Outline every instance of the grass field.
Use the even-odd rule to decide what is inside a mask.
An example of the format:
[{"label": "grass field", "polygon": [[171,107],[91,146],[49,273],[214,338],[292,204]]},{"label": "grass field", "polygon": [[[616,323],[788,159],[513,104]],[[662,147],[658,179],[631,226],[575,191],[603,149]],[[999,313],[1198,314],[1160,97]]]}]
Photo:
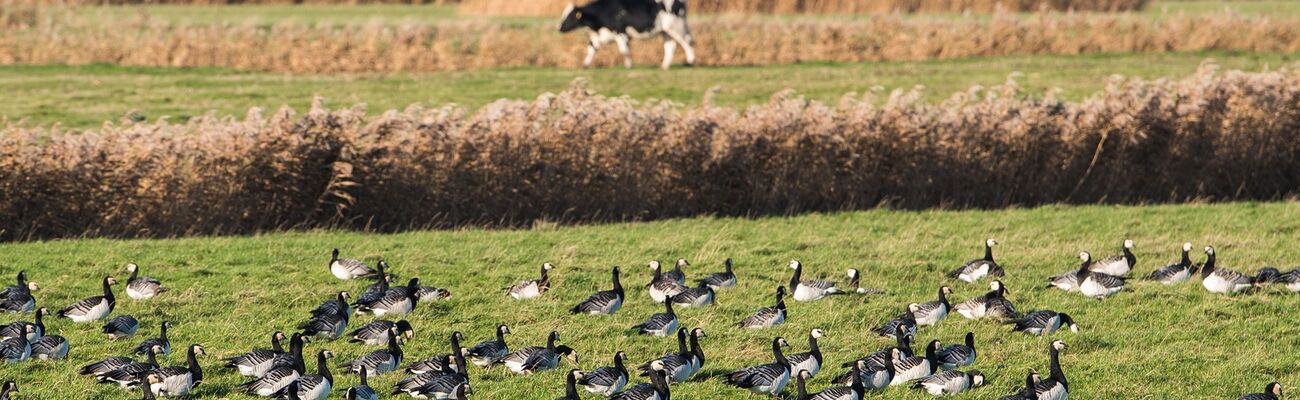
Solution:
[{"label": "grass field", "polygon": [[834,104],[843,94],[925,86],[928,100],[938,101],[976,85],[990,86],[1002,83],[1015,71],[1018,84],[1036,93],[1059,87],[1064,98],[1079,100],[1102,89],[1108,77],[1116,74],[1147,79],[1184,77],[1210,58],[1226,69],[1256,71],[1294,64],[1294,54],[1213,52],[1001,57],[937,61],[846,64],[822,63],[752,67],[680,68],[664,72],[645,65],[628,71],[620,68],[590,69],[522,68],[427,74],[314,76],[232,71],[225,69],[176,69],[101,65],[81,66],[0,66],[0,90],[13,95],[0,98],[0,116],[37,125],[59,123],[71,127],[92,127],[134,111],[152,120],[166,116],[179,121],[214,110],[219,115],[241,116],[251,107],[275,108],[285,105],[304,110],[316,95],[325,97],[330,105],[345,106],[363,102],[373,110],[401,109],[416,102],[431,106],[453,102],[473,109],[500,98],[531,99],[543,93],[566,90],[574,79],[587,78],[591,89],[608,96],[626,95],[639,99],[662,99],[696,105],[711,86],[720,88],[714,100],[719,105],[763,104],[774,93],[789,88],[809,98]]},{"label": "grass field", "polygon": [[[152,336],[161,320],[175,321],[174,343],[203,343],[212,355],[202,359],[206,376],[196,398],[246,398],[230,390],[244,379],[215,367],[219,359],[265,344],[270,331],[293,329],[311,307],[340,290],[360,291],[366,283],[337,281],[325,268],[331,247],[371,262],[383,256],[403,278],[416,276],[455,293],[449,301],[423,306],[411,317],[418,335],[406,348],[409,358],[444,353],[450,331],[464,331],[472,343],[487,338],[498,321],[512,325],[511,346],[541,344],[550,329],[560,330],[563,342],[580,350],[583,370],[607,364],[615,350],[624,350],[638,363],[673,349],[673,340],[632,336],[627,329],[658,310],[641,287],[649,280],[648,259],[689,258],[691,279],[720,269],[723,258],[735,258],[740,284],[720,292],[716,307],[679,311],[686,326],[705,328],[707,364],[696,381],[674,386],[674,398],[710,400],[744,398],[743,392],[720,384],[717,377],[735,368],[769,362],[768,342],[777,334],[789,338],[796,351],[806,351],[807,330],[817,327],[829,332],[821,343],[831,366],[891,344],[868,331],[910,302],[931,301],[939,285],[952,285],[957,301],[985,293],[987,284],[966,284],[942,278],[952,267],[981,254],[980,242],[991,236],[1003,243],[994,252],[1007,268],[1010,297],[1022,311],[1048,308],[1073,314],[1082,332],[1056,334],[1071,346],[1062,356],[1074,399],[1233,399],[1277,379],[1288,389],[1300,381],[1294,314],[1300,297],[1278,289],[1229,297],[1208,294],[1195,281],[1171,288],[1133,280],[1129,290],[1102,302],[1043,288],[1045,277],[1076,267],[1078,250],[1109,256],[1125,237],[1137,241],[1138,275],[1174,260],[1181,242],[1217,246],[1221,266],[1248,272],[1265,265],[1295,267],[1300,254],[1294,240],[1300,228],[1300,203],[1243,204],[1122,207],[1051,207],[998,211],[865,212],[764,219],[700,219],[517,231],[443,231],[381,235],[335,232],[305,232],[243,237],[135,241],[77,240],[0,245],[5,280],[22,268],[44,289],[36,294],[40,305],[55,309],[98,292],[99,279],[107,273],[125,278],[124,264],[135,261],[174,290],[148,303],[122,299],[115,314],[129,313],[142,319],[141,337]],[[19,381],[24,399],[135,398],[75,375],[76,367],[110,355],[125,354],[141,338],[109,343],[98,335],[99,324],[76,325],[55,319],[48,329],[73,341],[71,360],[3,366],[3,378]],[[1047,338],[1025,337],[991,321],[968,321],[955,315],[934,328],[921,328],[917,339],[957,342],[966,331],[976,332],[980,354],[975,366],[989,377],[990,385],[960,398],[991,399],[1013,392],[1031,366],[1047,373]],[[862,268],[866,285],[890,290],[889,297],[844,296],[811,303],[791,303],[789,323],[767,331],[740,331],[730,325],[769,302],[771,289],[789,280],[788,260],[802,259],[810,275],[842,280],[845,268]],[[562,393],[563,371],[520,377],[475,368],[471,372],[477,399],[552,399]],[[630,301],[613,317],[570,316],[566,310],[592,292],[608,287],[608,267],[621,264]],[[537,301],[514,302],[497,289],[517,279],[533,276],[542,261],[555,262],[554,289]],[[344,361],[370,350],[338,341],[308,345],[308,353],[330,348]],[[884,393],[885,398],[916,399],[929,397],[898,387]],[[821,389],[840,368],[829,368],[810,385]],[[374,387],[387,387],[399,377],[395,374],[371,380]],[[355,377],[339,375],[337,388],[356,384]],[[183,363],[183,356],[174,353],[167,363]]]}]

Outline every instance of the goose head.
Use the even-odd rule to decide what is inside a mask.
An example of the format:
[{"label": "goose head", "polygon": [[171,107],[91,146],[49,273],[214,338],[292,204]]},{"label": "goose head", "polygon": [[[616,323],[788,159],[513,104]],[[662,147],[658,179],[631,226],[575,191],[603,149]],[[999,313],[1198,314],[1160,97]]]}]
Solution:
[{"label": "goose head", "polygon": [[272,339],[277,341],[281,341],[286,339],[286,335],[281,331],[277,331],[272,334]]},{"label": "goose head", "polygon": [[413,338],[414,332],[413,327],[408,320],[400,320],[395,324],[395,328],[404,336],[408,339]]},{"label": "goose head", "polygon": [[1126,249],[1133,249],[1134,245],[1134,241],[1126,239],[1123,243],[1123,247]]},{"label": "goose head", "polygon": [[128,272],[131,273],[135,273],[138,271],[139,267],[136,263],[128,263],[126,266]]},{"label": "goose head", "polygon": [[28,281],[30,282],[27,282],[27,287],[29,291],[39,291],[40,289],[36,282],[32,281]]},{"label": "goose head", "polygon": [[978,387],[983,386],[985,382],[985,378],[982,372],[976,370],[972,370],[967,373],[971,376],[972,387]]},{"label": "goose head", "polygon": [[1271,382],[1273,383],[1268,384],[1265,389],[1266,393],[1270,393],[1279,398],[1282,396],[1282,388],[1280,384],[1276,382]]},{"label": "goose head", "polygon": [[804,369],[800,369],[798,375],[800,379],[805,380],[811,380],[812,376],[812,374],[808,371]]},{"label": "goose head", "polygon": [[648,263],[648,266],[650,269],[658,271],[662,268],[661,262],[657,260],[653,260]]},{"label": "goose head", "polygon": [[500,324],[497,328],[497,332],[501,334],[513,334],[508,326],[504,324]]},{"label": "goose head", "polygon": [[801,265],[800,261],[796,260],[791,260],[788,265],[790,269],[798,269],[802,266]]},{"label": "goose head", "polygon": [[825,336],[825,332],[821,329],[819,328],[815,328],[810,331],[810,335],[811,337],[819,339]]},{"label": "goose head", "polygon": [[43,307],[40,307],[36,312],[36,316],[41,317],[47,316],[51,313],[50,312],[47,308]]},{"label": "goose head", "polygon": [[105,278],[104,282],[109,285],[116,285],[118,282],[114,277],[110,276]]},{"label": "goose head", "polygon": [[1188,242],[1185,242],[1182,247],[1182,248],[1184,252],[1188,252],[1191,251],[1192,247],[1192,243]]},{"label": "goose head", "polygon": [[1087,263],[1091,261],[1091,256],[1089,252],[1083,251],[1084,252],[1080,252],[1078,256],[1080,260],[1086,263]]},{"label": "goose head", "polygon": [[665,367],[664,363],[660,360],[654,360],[649,365],[651,370],[657,371],[661,371],[665,369]]},{"label": "goose head", "polygon": [[688,261],[687,260],[683,258],[679,258],[676,262],[676,267],[683,267],[688,266],[690,265]]},{"label": "goose head", "polygon": [[694,328],[691,332],[692,337],[701,338],[707,337],[704,330],[701,328]]},{"label": "goose head", "polygon": [[776,294],[778,299],[785,297],[787,293],[785,286],[778,286],[776,290]]},{"label": "goose head", "polygon": [[337,296],[342,302],[346,303],[351,297],[350,293],[347,291],[342,291],[338,292]]},{"label": "goose head", "polygon": [[856,269],[848,269],[846,272],[847,276],[851,279],[857,278],[859,276],[860,272]]},{"label": "goose head", "polygon": [[998,280],[993,280],[990,284],[990,290],[998,292],[1002,294],[1008,294],[1009,290],[1002,281]]},{"label": "goose head", "polygon": [[778,337],[774,339],[775,344],[783,348],[787,348],[791,347],[791,346],[785,338],[781,337]]},{"label": "goose head", "polygon": [[943,296],[951,295],[952,294],[952,290],[949,286],[944,286],[940,288],[940,294]]},{"label": "goose head", "polygon": [[1068,347],[1064,341],[1057,339],[1059,340],[1054,340],[1051,344],[1052,348],[1058,351],[1062,351],[1066,349]]},{"label": "goose head", "polygon": [[544,268],[542,269],[549,271],[555,268],[553,264],[549,262],[545,262],[542,267]]},{"label": "goose head", "polygon": [[998,245],[998,242],[994,239],[991,238],[986,240],[986,246],[989,247],[993,247]]},{"label": "goose head", "polygon": [[576,365],[579,364],[580,360],[579,353],[574,349],[566,345],[560,345],[556,347],[556,353],[560,355],[571,362]]},{"label": "goose head", "polygon": [[190,346],[190,350],[197,356],[206,356],[207,354],[204,346],[200,344],[194,344]]},{"label": "goose head", "polygon": [[1204,249],[1205,254],[1210,255],[1216,254],[1215,253],[1215,249],[1211,246],[1206,246]]},{"label": "goose head", "polygon": [[620,362],[626,362],[628,359],[627,354],[623,351],[617,351],[614,358],[616,363]]},{"label": "goose head", "polygon": [[[889,360],[891,363],[896,360],[903,358],[903,353],[901,349],[896,347],[892,348],[889,354]],[[858,367],[864,370],[866,369],[865,361],[860,360],[857,362],[861,363]]]}]

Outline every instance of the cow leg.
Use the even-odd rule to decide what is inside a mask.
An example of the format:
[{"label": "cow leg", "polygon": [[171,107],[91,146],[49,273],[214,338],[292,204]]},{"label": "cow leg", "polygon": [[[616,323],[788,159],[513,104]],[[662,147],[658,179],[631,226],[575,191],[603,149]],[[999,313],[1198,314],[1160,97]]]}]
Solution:
[{"label": "cow leg", "polygon": [[667,70],[670,68],[674,55],[676,48],[677,43],[668,36],[664,36],[664,53],[663,60],[661,66],[662,69]]},{"label": "cow leg", "polygon": [[629,43],[630,39],[627,35],[619,34],[615,38],[616,43],[624,61],[625,68],[631,68],[633,64],[630,53],[630,48]]},{"label": "cow leg", "polygon": [[[694,64],[695,58],[694,50],[692,45],[693,39],[690,34],[683,29],[681,30],[673,30],[665,30],[665,32],[671,40],[682,46],[685,53],[686,63],[688,66]],[[684,23],[682,27],[684,29]],[[667,44],[665,46],[667,49]]]},{"label": "cow leg", "polygon": [[599,48],[602,44],[600,38],[594,33],[589,36],[589,44],[587,48],[586,56],[583,62],[583,68],[590,67],[594,59],[596,53]]}]

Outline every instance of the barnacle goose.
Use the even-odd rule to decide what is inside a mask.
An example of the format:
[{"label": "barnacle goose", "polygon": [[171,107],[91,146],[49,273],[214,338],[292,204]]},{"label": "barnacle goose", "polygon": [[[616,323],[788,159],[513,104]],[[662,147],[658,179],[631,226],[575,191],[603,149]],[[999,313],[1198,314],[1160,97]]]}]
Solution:
[{"label": "barnacle goose", "polygon": [[131,315],[119,315],[109,320],[103,327],[101,333],[106,334],[109,340],[115,340],[132,336],[135,334],[139,327],[139,321]]},{"label": "barnacle goose", "polygon": [[372,303],[364,305],[358,305],[355,312],[358,314],[368,314],[380,317],[387,315],[403,315],[412,312],[416,307],[419,300],[418,293],[420,282],[420,278],[411,278],[405,288],[390,288],[382,298]]},{"label": "barnacle goose", "polygon": [[1210,246],[1205,246],[1205,252],[1207,255],[1207,259],[1201,270],[1203,287],[1212,293],[1230,294],[1252,287],[1252,282],[1250,277],[1235,271],[1216,267],[1216,254],[1214,248]]},{"label": "barnacle goose", "polygon": [[1281,398],[1282,394],[1282,388],[1280,384],[1276,382],[1267,384],[1263,393],[1255,393],[1242,396],[1239,400],[1277,400]]},{"label": "barnacle goose", "polygon": [[918,325],[914,314],[919,308],[919,304],[913,303],[907,306],[907,310],[903,311],[900,315],[875,328],[872,328],[872,332],[876,333],[881,336],[899,339],[900,335],[909,336],[914,338]]},{"label": "barnacle goose", "polygon": [[1292,292],[1300,292],[1300,269],[1293,269],[1293,270],[1280,275],[1277,281],[1283,283],[1288,290]]},{"label": "barnacle goose", "polygon": [[685,274],[682,269],[682,267],[691,265],[685,258],[679,258],[675,264],[674,270],[667,272],[663,274],[665,278],[675,281],[680,284],[685,284],[686,278]]},{"label": "barnacle goose", "polygon": [[354,343],[361,343],[368,346],[375,346],[386,345],[389,339],[387,334],[390,329],[395,328],[397,329],[399,336],[403,336],[409,340],[414,336],[414,331],[412,326],[409,321],[403,319],[395,322],[386,320],[375,320],[352,331],[349,335],[349,342]]},{"label": "barnacle goose", "polygon": [[583,400],[577,390],[577,380],[581,378],[584,374],[580,369],[571,369],[566,376],[565,391],[565,395],[554,400]]},{"label": "barnacle goose", "polygon": [[533,280],[523,280],[505,289],[508,295],[517,300],[522,300],[535,298],[540,296],[550,289],[550,283],[548,273],[554,268],[553,264],[546,262],[541,267],[540,278]]},{"label": "barnacle goose", "polygon": [[102,284],[103,295],[97,296],[86,298],[60,310],[57,314],[60,317],[65,317],[79,323],[93,321],[102,319],[108,316],[112,311],[116,304],[115,298],[111,289],[111,285],[117,284],[117,280],[110,276],[104,278]]},{"label": "barnacle goose", "polygon": [[442,354],[412,362],[403,367],[404,371],[410,374],[420,375],[421,374],[437,374],[452,373],[461,368],[456,365],[454,358],[451,354]]},{"label": "barnacle goose", "polygon": [[[235,368],[241,376],[246,376],[261,377],[272,368],[276,358],[288,356],[283,347],[281,341],[285,339],[285,333],[276,330],[271,336],[272,349],[255,349],[241,355],[225,359],[224,361],[227,368]],[[301,335],[295,332],[295,336]],[[301,341],[301,337],[296,340]]]},{"label": "barnacle goose", "polygon": [[944,286],[938,290],[938,300],[919,304],[914,307],[909,305],[909,310],[912,314],[918,326],[927,326],[934,325],[946,318],[951,308],[949,301],[947,296],[952,293],[951,288]]},{"label": "barnacle goose", "polygon": [[865,391],[861,379],[861,375],[858,371],[858,362],[851,373],[851,385],[848,387],[832,387],[817,393],[808,393],[806,387],[806,380],[810,379],[814,376],[808,370],[799,370],[797,376],[797,400],[861,400]]},{"label": "barnacle goose", "polygon": [[5,382],[2,389],[0,389],[0,400],[9,400],[13,393],[21,392],[20,391],[17,385],[14,381],[10,380]]},{"label": "barnacle goose", "polygon": [[624,300],[624,291],[619,279],[619,267],[615,266],[611,271],[613,288],[611,290],[598,292],[590,296],[582,302],[570,309],[571,313],[576,314],[583,313],[595,315],[604,314],[608,315],[613,314],[619,310]]},{"label": "barnacle goose", "polygon": [[625,365],[627,356],[623,351],[619,351],[614,355],[613,367],[600,367],[588,373],[580,373],[581,377],[577,379],[577,384],[582,385],[587,392],[598,394],[609,397],[618,392],[629,382],[629,375]]},{"label": "barnacle goose", "polygon": [[989,316],[1001,319],[1014,318],[1020,317],[1014,306],[1014,304],[1004,297],[1009,291],[1001,280],[995,280],[990,283],[990,291],[982,296],[973,298],[953,306],[960,315],[969,319],[977,319]]},{"label": "barnacle goose", "polygon": [[971,365],[976,361],[977,353],[975,343],[975,337],[973,332],[969,332],[965,335],[964,344],[957,344],[946,346],[937,353],[935,359],[939,364],[939,368],[943,370],[952,370]]},{"label": "barnacle goose", "polygon": [[[668,354],[655,360],[662,363],[670,383],[677,383],[686,382],[697,372],[702,369],[705,362],[705,356],[699,343],[699,339],[706,336],[702,328],[694,328],[689,335],[689,348],[687,344],[687,336],[686,329],[678,329],[677,339],[678,343],[678,352]],[[641,376],[648,376],[650,371],[650,362],[637,367]]]},{"label": "barnacle goose", "polygon": [[724,379],[724,383],[748,390],[754,393],[775,396],[780,393],[789,382],[791,375],[791,365],[780,349],[789,345],[783,337],[775,337],[772,342],[772,349],[775,362],[758,366],[744,368],[733,372]]},{"label": "barnacle goose", "polygon": [[849,286],[852,291],[859,294],[880,295],[886,294],[887,293],[883,290],[862,287],[860,282],[861,278],[861,272],[856,269],[848,269],[846,273],[850,279]]},{"label": "barnacle goose", "polygon": [[331,314],[317,315],[298,325],[298,329],[301,329],[306,336],[315,337],[330,340],[337,339],[345,333],[349,322],[349,314],[344,310],[338,310],[338,312]]},{"label": "barnacle goose", "polygon": [[145,300],[150,299],[161,293],[168,291],[159,280],[151,277],[139,276],[139,271],[140,267],[134,263],[131,263],[126,266],[130,274],[125,289],[126,294],[132,299],[137,300]]},{"label": "barnacle goose", "polygon": [[999,243],[995,240],[990,238],[985,241],[985,253],[983,258],[969,261],[958,267],[949,273],[948,277],[961,280],[969,283],[977,281],[987,276],[1001,277],[1005,274],[1004,270],[994,259],[992,251],[992,247]]},{"label": "barnacle goose", "polygon": [[508,354],[496,361],[505,365],[512,372],[525,375],[546,370],[558,366],[559,357],[564,356],[577,363],[577,354],[572,348],[562,345],[557,346],[556,341],[560,340],[560,335],[557,331],[553,331],[549,334],[545,347],[530,346]]},{"label": "barnacle goose", "polygon": [[705,278],[697,280],[697,284],[706,285],[714,289],[735,286],[737,279],[733,271],[733,262],[731,258],[727,258],[724,262],[724,272],[715,273]]},{"label": "barnacle goose", "polygon": [[1156,281],[1169,285],[1180,283],[1189,279],[1195,272],[1195,268],[1189,256],[1192,244],[1189,242],[1183,244],[1180,261],[1168,265],[1152,272],[1147,278],[1147,280]]},{"label": "barnacle goose", "polygon": [[336,247],[332,252],[329,268],[332,274],[337,278],[343,280],[347,280],[364,277],[368,277],[373,275],[377,272],[369,266],[358,260],[352,259],[339,259],[339,251]]},{"label": "barnacle goose", "polygon": [[1030,369],[1026,377],[1025,385],[1021,390],[1014,394],[999,398],[999,400],[1037,400],[1037,397],[1034,392],[1034,389],[1037,383],[1041,381],[1041,377],[1037,372],[1032,369]]},{"label": "barnacle goose", "polygon": [[305,400],[323,400],[329,397],[334,383],[334,378],[328,367],[328,359],[334,357],[333,353],[328,350],[320,350],[317,355],[317,373],[313,375],[303,375],[276,395],[277,397],[294,398],[290,396]]},{"label": "barnacle goose", "polygon": [[665,367],[656,361],[651,363],[650,384],[639,384],[610,398],[613,400],[670,400],[670,389],[666,379],[666,373],[663,368]]},{"label": "barnacle goose", "polygon": [[824,337],[826,333],[821,329],[815,328],[810,331],[808,341],[810,348],[810,352],[799,353],[788,355],[787,359],[791,365],[792,370],[796,371],[801,370],[807,371],[810,375],[814,376],[820,371],[823,361],[822,353],[817,340]]},{"label": "barnacle goose", "polygon": [[[842,367],[851,367],[853,362],[859,361],[863,361],[867,363],[867,368],[882,367],[893,364],[889,361],[890,353],[894,350],[898,350],[902,356],[909,357],[914,355],[911,347],[911,343],[913,336],[906,333],[904,326],[897,326],[897,332],[894,336],[896,340],[896,345],[882,348],[857,360],[841,364]],[[847,381],[841,381],[842,384]]]},{"label": "barnacle goose", "polygon": [[1070,315],[1050,310],[1040,310],[1028,313],[1022,318],[1014,322],[1014,330],[1019,331],[1036,336],[1045,336],[1053,333],[1063,326],[1068,326],[1070,331],[1077,333],[1080,329]]},{"label": "barnacle goose", "polygon": [[136,364],[137,362],[129,357],[113,356],[81,367],[78,373],[81,375],[91,375],[97,377],[121,368],[131,364]]},{"label": "barnacle goose", "polygon": [[39,286],[34,282],[27,281],[25,271],[20,271],[17,276],[15,285],[7,286],[0,290],[0,310],[11,312],[29,312],[35,310],[35,299],[32,295],[32,291],[39,290]]},{"label": "barnacle goose", "polygon": [[1054,276],[1048,278],[1049,283],[1047,288],[1056,288],[1068,292],[1074,292],[1079,290],[1078,285],[1078,269],[1072,269],[1070,271]]},{"label": "barnacle goose", "polygon": [[42,307],[35,312],[35,322],[16,321],[0,327],[0,339],[23,336],[29,341],[34,341],[44,335],[46,331],[44,323],[43,317],[49,314],[48,309]]},{"label": "barnacle goose", "polygon": [[[373,276],[374,282],[366,287],[356,299],[353,305],[358,306],[365,304],[371,304],[383,298],[387,293],[390,288],[390,283],[394,276],[386,272],[389,267],[388,263],[382,259],[377,262],[377,271]],[[322,312],[322,314],[333,314],[333,312]]]},{"label": "barnacle goose", "polygon": [[889,385],[898,385],[907,383],[934,374],[938,369],[938,353],[941,349],[941,343],[937,340],[933,340],[927,345],[924,357],[915,356],[902,358],[895,360],[895,373]]},{"label": "barnacle goose", "polygon": [[1279,281],[1282,275],[1281,271],[1274,267],[1264,267],[1260,269],[1250,278],[1254,284],[1261,287]]},{"label": "barnacle goose", "polygon": [[[289,354],[281,356],[277,355],[269,365],[257,364],[252,371],[257,372],[263,368],[270,368],[260,375],[253,374],[257,379],[240,385],[237,387],[247,393],[263,397],[268,397],[279,391],[297,379],[305,373],[305,364],[303,359],[302,350],[304,338],[300,333],[295,333],[291,336]],[[242,376],[246,367],[242,364],[238,366]]]},{"label": "barnacle goose", "polygon": [[1122,276],[1127,275],[1136,264],[1136,258],[1131,251],[1134,245],[1133,240],[1125,240],[1123,243],[1123,255],[1112,255],[1097,261],[1090,266],[1090,271],[1099,272],[1114,276]]},{"label": "barnacle goose", "polygon": [[145,355],[149,353],[154,346],[159,346],[162,350],[164,356],[169,355],[171,351],[171,344],[167,334],[171,324],[169,321],[164,321],[160,324],[159,331],[159,336],[155,338],[144,339],[139,345],[134,348],[133,353],[137,355]]},{"label": "barnacle goose", "polygon": [[1065,375],[1060,365],[1059,352],[1066,348],[1066,344],[1060,340],[1054,340],[1049,347],[1050,361],[1050,373],[1048,378],[1037,383],[1034,388],[1034,394],[1038,400],[1066,400],[1068,397],[1069,386]]},{"label": "barnacle goose", "polygon": [[953,370],[940,373],[921,378],[913,384],[913,388],[924,390],[928,393],[935,396],[943,396],[962,393],[974,388],[984,385],[984,376],[979,370],[972,370],[968,372],[958,371]]},{"label": "barnacle goose", "polygon": [[[0,355],[7,363],[15,363],[23,361],[29,358],[32,350],[31,343],[27,340],[25,335],[0,340]],[[30,325],[27,329],[31,329]]]},{"label": "barnacle goose", "polygon": [[1123,290],[1125,283],[1123,278],[1117,276],[1091,270],[1093,263],[1090,255],[1087,251],[1079,253],[1079,257],[1082,261],[1081,265],[1077,273],[1079,291],[1085,296],[1095,298],[1100,300],[1115,294]]},{"label": "barnacle goose", "polygon": [[495,330],[495,339],[482,342],[466,350],[466,355],[470,356],[470,361],[474,364],[480,367],[488,367],[495,362],[509,353],[509,348],[505,341],[505,335],[512,333],[506,324],[498,324]]},{"label": "barnacle goose", "polygon": [[378,400],[378,393],[371,387],[368,384],[368,375],[363,367],[362,371],[357,374],[360,380],[358,385],[348,388],[345,392],[345,400]]},{"label": "barnacle goose", "polygon": [[198,344],[192,344],[187,350],[187,366],[174,366],[161,368],[155,373],[162,381],[150,384],[148,390],[152,390],[156,396],[175,397],[184,396],[202,383],[202,369],[197,360],[197,355],[206,355],[204,347]]},{"label": "barnacle goose", "polygon": [[157,371],[161,367],[157,361],[157,354],[162,354],[162,348],[158,345],[154,345],[147,349],[147,361],[143,363],[131,362],[113,370],[100,374],[96,374],[96,379],[101,383],[115,383],[124,389],[128,389],[140,386],[141,383],[145,381],[145,377]]},{"label": "barnacle goose", "polygon": [[738,327],[755,329],[768,328],[781,324],[786,320],[787,314],[786,305],[784,301],[785,293],[785,287],[779,286],[776,290],[776,303],[771,307],[765,307],[761,308],[743,320],[738,323]]},{"label": "barnacle goose", "polygon": [[452,363],[458,366],[456,372],[440,373],[426,373],[402,380],[395,384],[392,394],[406,393],[412,397],[424,399],[448,399],[454,396],[464,397],[457,394],[461,391],[467,391],[471,389],[464,356],[464,351],[459,342],[462,336],[461,332],[454,332],[451,336]]},{"label": "barnacle goose", "polygon": [[349,292],[345,291],[340,291],[332,298],[323,302],[310,312],[313,317],[340,314],[350,314],[353,310],[347,301],[351,296]]},{"label": "barnacle goose", "polygon": [[56,335],[44,335],[31,343],[32,351],[31,356],[43,360],[57,360],[66,358],[70,345],[66,338]]},{"label": "barnacle goose", "polygon": [[672,332],[676,331],[679,325],[679,320],[672,307],[672,301],[666,298],[663,302],[666,312],[654,314],[645,321],[630,328],[636,330],[640,334],[661,337],[667,336]]},{"label": "barnacle goose", "polygon": [[347,363],[340,365],[340,367],[350,370],[355,373],[359,373],[364,366],[371,376],[378,376],[395,370],[402,365],[403,357],[403,352],[400,343],[401,338],[398,333],[397,328],[395,327],[389,329],[387,333],[388,339],[387,348],[373,351]]},{"label": "barnacle goose", "polygon": [[850,363],[854,368],[850,371],[845,373],[835,379],[836,382],[843,384],[847,383],[852,384],[855,376],[864,389],[877,390],[882,390],[890,386],[896,373],[896,362],[906,357],[899,348],[889,348],[885,350],[884,357],[879,361],[881,365],[870,365],[871,361],[864,359],[856,360]]},{"label": "barnacle goose", "polygon": [[827,296],[834,295],[845,294],[847,293],[837,287],[837,284],[833,282],[810,279],[802,279],[802,264],[797,260],[793,260],[788,264],[794,271],[789,282],[789,292],[796,301],[812,301],[821,299]]},{"label": "barnacle goose", "polygon": [[422,302],[430,302],[448,299],[452,296],[451,292],[447,289],[430,286],[419,286],[415,293],[416,297]]},{"label": "barnacle goose", "polygon": [[701,307],[714,304],[715,294],[714,288],[706,284],[701,284],[694,288],[690,288],[670,297],[670,301],[674,304],[684,307]]},{"label": "barnacle goose", "polygon": [[648,265],[653,271],[652,279],[646,286],[648,289],[648,293],[656,303],[661,303],[666,299],[688,289],[683,283],[672,277],[667,273],[662,273],[662,264],[656,260],[651,260]]}]

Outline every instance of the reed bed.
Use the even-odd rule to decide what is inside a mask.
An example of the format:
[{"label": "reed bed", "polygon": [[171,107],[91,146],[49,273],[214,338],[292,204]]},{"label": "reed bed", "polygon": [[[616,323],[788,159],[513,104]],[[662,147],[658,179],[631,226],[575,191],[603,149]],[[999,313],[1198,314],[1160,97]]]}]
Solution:
[{"label": "reed bed", "polygon": [[920,208],[998,207],[1052,203],[1126,203],[1281,199],[1300,195],[1300,72],[1220,72],[1208,65],[1194,75],[1178,80],[1143,81],[1114,78],[1103,91],[1078,103],[1027,94],[1012,81],[989,89],[973,88],[938,104],[922,102],[918,90],[845,97],[836,105],[808,101],[788,92],[775,94],[767,104],[738,110],[704,103],[696,107],[604,97],[590,92],[578,81],[568,92],[542,95],[532,101],[498,101],[471,114],[456,107],[394,109],[371,115],[361,107],[331,110],[316,106],[306,112],[250,110],[243,119],[205,117],[182,123],[110,123],[87,132],[9,124],[0,135],[0,240],[79,236],[143,237],[246,233],[324,226],[380,230],[471,225],[527,226],[532,224],[640,220],[696,215],[766,215],[879,207]]},{"label": "reed bed", "polygon": [[[560,35],[551,24],[514,24],[481,20],[430,24],[317,26],[288,23],[268,25],[198,25],[162,23],[143,18],[84,25],[69,19],[36,17],[0,36],[0,64],[70,64],[103,63],[165,67],[216,66],[250,70],[302,73],[377,72],[431,72],[503,67],[578,67],[587,41],[577,34]],[[941,59],[982,56],[1224,50],[1243,51],[1300,52],[1300,18],[1245,17],[1228,13],[1155,19],[1129,15],[1057,13],[1041,13],[1027,18],[1002,13],[991,18],[914,19],[894,15],[858,20],[814,20],[792,21],[724,17],[697,21],[693,26],[701,66],[729,66],[818,61],[849,62]],[[634,44],[634,58],[640,63],[656,65],[663,47],[654,42],[640,41]],[[604,48],[597,62],[606,67],[618,62],[617,50]]]},{"label": "reed bed", "polygon": [[[1133,11],[1143,9],[1149,0],[869,0],[687,0],[691,13],[715,14],[870,14],[942,12],[947,13],[973,12],[1061,10],[1088,11]],[[465,15],[486,16],[556,16],[570,3],[582,4],[589,1],[559,0],[532,0],[524,2],[513,0],[462,0],[457,7],[458,12]]]}]

